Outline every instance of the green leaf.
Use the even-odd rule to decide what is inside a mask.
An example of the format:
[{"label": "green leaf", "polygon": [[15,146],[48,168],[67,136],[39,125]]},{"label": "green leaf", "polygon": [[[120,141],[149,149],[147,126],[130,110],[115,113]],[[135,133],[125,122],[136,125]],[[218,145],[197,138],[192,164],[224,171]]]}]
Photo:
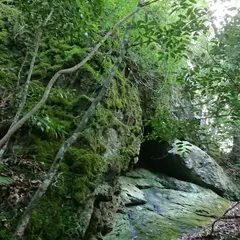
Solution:
[{"label": "green leaf", "polygon": [[145,16],[145,23],[148,23],[149,17],[148,19],[148,14],[145,14],[144,18]]},{"label": "green leaf", "polygon": [[10,185],[12,183],[12,179],[9,177],[4,177],[0,176],[0,186],[3,185]]},{"label": "green leaf", "polygon": [[232,8],[228,8],[228,10],[233,11],[233,10],[237,10],[237,7],[230,7]]}]

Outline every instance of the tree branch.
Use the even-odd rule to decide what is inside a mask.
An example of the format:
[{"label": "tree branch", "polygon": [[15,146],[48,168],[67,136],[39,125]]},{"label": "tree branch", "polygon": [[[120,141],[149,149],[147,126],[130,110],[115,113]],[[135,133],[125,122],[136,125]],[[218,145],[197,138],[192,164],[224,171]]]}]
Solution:
[{"label": "tree branch", "polygon": [[[224,215],[218,218],[212,223],[211,227],[211,231],[209,235],[209,239],[211,237],[214,231],[215,224],[219,221],[223,219],[231,219],[234,217],[230,216],[226,216],[226,214],[230,212],[232,210],[239,205],[240,205],[240,202],[237,202],[237,203],[232,206],[232,207],[225,211],[225,213],[223,214]],[[235,217],[236,219],[236,216]]]},{"label": "tree branch", "polygon": [[7,142],[8,142],[12,135],[28,120],[38,111],[40,110],[45,103],[48,97],[52,87],[54,84],[62,74],[69,74],[74,72],[79,69],[87,63],[95,54],[107,39],[125,22],[142,8],[151,4],[159,0],[154,0],[156,1],[149,2],[143,5],[139,4],[138,8],[126,16],[113,26],[113,27],[103,38],[93,49],[87,56],[86,58],[81,61],[81,62],[70,68],[60,70],[54,74],[54,75],[49,82],[41,99],[35,106],[10,128],[3,138],[0,141],[0,147],[1,147]]},{"label": "tree branch", "polygon": [[21,74],[22,71],[24,67],[28,57],[28,53],[26,53],[24,60],[19,70],[18,75],[17,82],[17,86],[16,86],[18,90],[20,84]]}]

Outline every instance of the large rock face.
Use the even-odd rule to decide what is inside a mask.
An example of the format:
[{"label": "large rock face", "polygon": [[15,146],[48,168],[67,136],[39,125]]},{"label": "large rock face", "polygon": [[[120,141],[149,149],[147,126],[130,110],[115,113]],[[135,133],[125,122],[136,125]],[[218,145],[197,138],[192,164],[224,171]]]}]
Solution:
[{"label": "large rock face", "polygon": [[167,176],[154,174],[142,169],[139,169],[132,172],[128,173],[126,177],[121,177],[119,181],[121,186],[121,195],[122,208],[116,214],[114,220],[113,231],[107,234],[102,238],[105,240],[130,240],[134,239],[143,240],[175,240],[183,234],[190,233],[207,224],[215,217],[220,215],[229,207],[229,201],[220,197],[212,191],[205,189],[194,184],[181,181]]},{"label": "large rock face", "polygon": [[175,154],[180,153],[172,157],[172,162],[170,159],[170,164],[172,163],[174,169],[179,169],[180,173],[176,174],[183,178],[183,179],[211,189],[216,192],[229,198],[237,200],[240,198],[240,190],[234,183],[230,176],[227,176],[223,169],[218,165],[216,161],[205,152],[196,146],[191,144],[186,141],[182,141],[184,142],[180,142],[181,147],[188,149],[184,156],[181,156],[177,142],[173,145],[173,149],[168,152]]}]

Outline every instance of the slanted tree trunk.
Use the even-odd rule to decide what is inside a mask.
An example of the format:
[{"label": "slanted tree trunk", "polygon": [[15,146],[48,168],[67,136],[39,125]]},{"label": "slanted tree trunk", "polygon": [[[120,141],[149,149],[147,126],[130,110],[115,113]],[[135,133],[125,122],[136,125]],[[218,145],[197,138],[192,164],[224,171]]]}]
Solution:
[{"label": "slanted tree trunk", "polygon": [[240,135],[236,135],[238,136],[233,136],[233,145],[232,149],[230,153],[230,158],[233,162],[237,162],[235,161],[240,160]]},{"label": "slanted tree trunk", "polygon": [[[21,93],[21,100],[17,111],[12,122],[8,131],[9,132],[14,126],[18,121],[26,104],[27,97],[28,93],[28,90],[34,67],[36,59],[38,54],[41,37],[42,37],[43,29],[41,31],[41,28],[37,34],[36,33],[35,46],[34,51],[32,57],[28,73],[27,78]],[[2,148],[0,151],[0,159],[2,158],[5,151],[7,147],[8,143],[8,141],[4,142]],[[53,11],[52,9],[42,26],[42,28],[46,27],[48,22],[50,19],[53,13]],[[19,85],[19,81],[21,72],[24,65],[24,62],[19,71],[17,85]],[[26,61],[27,55],[26,56],[24,61]]]}]

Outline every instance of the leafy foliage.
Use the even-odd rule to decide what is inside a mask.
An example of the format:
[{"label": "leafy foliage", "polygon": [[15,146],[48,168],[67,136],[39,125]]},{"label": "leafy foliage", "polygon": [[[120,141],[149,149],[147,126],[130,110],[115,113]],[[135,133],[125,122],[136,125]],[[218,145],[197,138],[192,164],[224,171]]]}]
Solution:
[{"label": "leafy foliage", "polygon": [[219,142],[238,135],[239,129],[239,113],[240,108],[239,101],[239,58],[238,54],[239,48],[238,40],[239,32],[239,12],[229,21],[225,22],[224,26],[219,33],[208,41],[207,37],[202,37],[198,44],[192,47],[193,51],[191,55],[192,63],[194,67],[189,71],[188,71],[191,77],[187,83],[189,91],[191,91],[193,98],[193,110],[200,119],[201,117],[201,123],[208,127],[208,134],[213,136],[215,142]]},{"label": "leafy foliage", "polygon": [[11,182],[11,178],[7,177],[1,177],[0,175],[0,186],[5,185],[9,185]]}]

